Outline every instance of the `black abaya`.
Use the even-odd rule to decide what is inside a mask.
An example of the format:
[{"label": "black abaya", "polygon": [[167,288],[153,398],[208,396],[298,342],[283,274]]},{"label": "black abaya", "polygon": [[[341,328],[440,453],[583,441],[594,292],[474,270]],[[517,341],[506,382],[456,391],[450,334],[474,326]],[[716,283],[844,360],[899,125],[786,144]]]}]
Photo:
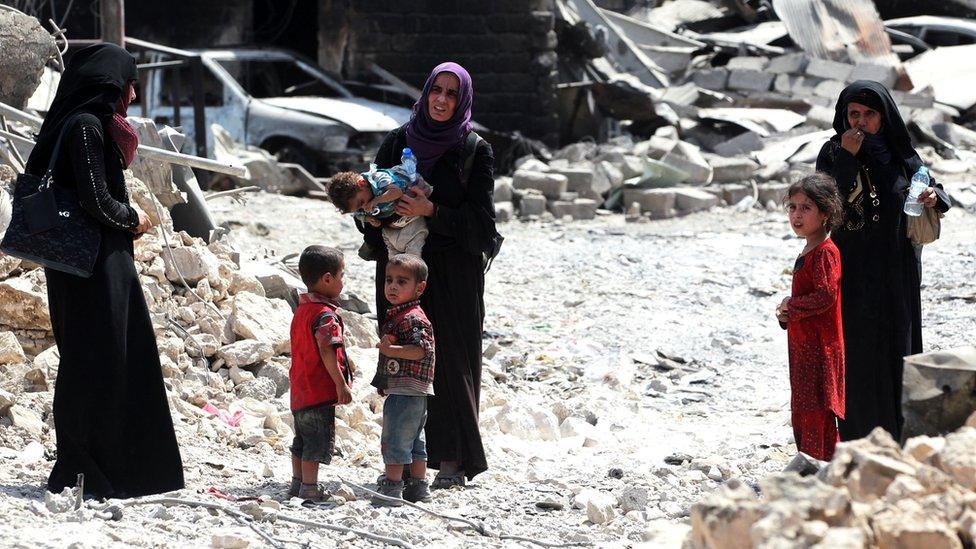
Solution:
[{"label": "black abaya", "polygon": [[[860,176],[863,212],[854,211],[848,204],[846,223],[831,235],[842,257],[842,310],[846,368],[846,415],[839,423],[841,439],[846,441],[864,437],[879,425],[899,440],[903,421],[901,403],[904,356],[922,352],[919,263],[913,245],[906,235],[903,209],[909,178],[921,164],[894,103],[885,89],[875,82],[858,81],[846,88],[838,102],[834,126],[838,134],[823,146],[815,169],[831,174],[836,180],[841,197],[846,200],[855,189]],[[873,93],[882,104],[882,130],[892,157],[887,163],[873,157],[864,145],[854,156],[840,146],[840,135],[847,130],[846,118],[848,98],[857,93]],[[939,210],[946,211],[949,202],[939,188]],[[876,197],[871,196],[872,186]]]},{"label": "black abaya", "polygon": [[[99,77],[98,67],[87,67],[87,71],[69,65],[51,111],[59,116],[43,129],[38,143],[46,145],[33,151],[27,172],[37,174],[45,171],[54,139],[66,123],[65,138],[54,172],[55,183],[75,190],[85,211],[101,223],[101,241],[92,277],[84,278],[45,268],[52,327],[61,358],[55,385],[54,416],[58,455],[47,485],[52,493],[75,485],[78,474],[84,474],[85,494],[100,497],[132,497],[181,489],[184,485],[182,464],[166,396],[154,333],[133,260],[133,230],[139,218],[127,199],[120,152],[104,130],[103,115],[113,109],[90,98],[111,98],[115,84],[126,80],[126,74],[97,78],[90,87],[77,79]],[[123,67],[134,77],[136,65],[130,55],[115,46],[99,45],[75,54],[79,62],[95,59],[107,72]],[[88,98],[73,110],[68,102],[79,97]]]},{"label": "black abaya", "polygon": [[[422,306],[432,323],[436,340],[435,357],[434,395],[428,399],[428,417],[425,430],[429,466],[439,468],[441,461],[456,461],[469,479],[488,468],[478,424],[481,381],[482,338],[484,315],[484,276],[481,252],[489,248],[494,226],[492,156],[491,147],[482,141],[475,151],[471,175],[466,185],[460,181],[461,150],[454,150],[444,154],[434,166],[429,181],[434,189],[429,199],[437,205],[437,214],[427,220],[430,232],[421,255],[430,268],[427,288],[421,299]],[[364,226],[365,242],[377,251],[376,298],[378,317],[383,318],[388,305],[383,290],[386,262],[385,249],[378,230]],[[397,164],[405,142],[403,127],[390,133],[377,152],[376,163],[381,169]]]}]

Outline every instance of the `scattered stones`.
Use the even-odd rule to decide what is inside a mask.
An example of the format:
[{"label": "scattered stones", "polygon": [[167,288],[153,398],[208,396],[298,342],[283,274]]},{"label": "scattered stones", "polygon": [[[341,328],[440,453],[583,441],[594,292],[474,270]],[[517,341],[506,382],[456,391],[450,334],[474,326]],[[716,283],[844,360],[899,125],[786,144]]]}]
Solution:
[{"label": "scattered stones", "polygon": [[244,338],[255,339],[270,344],[276,353],[290,352],[290,325],[292,314],[290,306],[284,300],[266,298],[250,293],[244,292],[233,297],[232,304],[233,310],[230,320],[234,333]]},{"label": "scattered stones", "polygon": [[590,495],[586,502],[586,509],[587,517],[591,523],[600,525],[605,524],[611,521],[616,517],[615,506],[617,502],[616,498],[611,494],[607,492],[600,491]]},{"label": "scattered stones", "polygon": [[27,358],[22,347],[16,337],[12,332],[0,332],[0,364],[4,364],[21,363],[26,362]]},{"label": "scattered stones", "polygon": [[228,367],[235,367],[252,365],[266,360],[274,356],[275,352],[274,348],[268,343],[254,339],[245,339],[222,347],[216,352],[216,356],[224,361]]}]

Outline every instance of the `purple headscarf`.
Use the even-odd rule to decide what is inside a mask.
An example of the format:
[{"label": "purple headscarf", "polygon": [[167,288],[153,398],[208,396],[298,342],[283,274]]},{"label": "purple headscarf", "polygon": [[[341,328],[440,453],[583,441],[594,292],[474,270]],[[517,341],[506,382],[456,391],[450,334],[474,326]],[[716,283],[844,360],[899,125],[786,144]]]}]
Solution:
[{"label": "purple headscarf", "polygon": [[[451,62],[446,62],[435,67],[425,83],[421,96],[414,105],[412,117],[406,127],[406,142],[418,160],[418,171],[426,178],[430,176],[430,171],[443,154],[461,144],[471,129],[471,110],[473,102],[473,88],[470,75],[461,65]],[[454,75],[459,79],[458,101],[451,119],[446,122],[437,122],[430,117],[428,99],[432,86],[438,75],[446,72]]]}]

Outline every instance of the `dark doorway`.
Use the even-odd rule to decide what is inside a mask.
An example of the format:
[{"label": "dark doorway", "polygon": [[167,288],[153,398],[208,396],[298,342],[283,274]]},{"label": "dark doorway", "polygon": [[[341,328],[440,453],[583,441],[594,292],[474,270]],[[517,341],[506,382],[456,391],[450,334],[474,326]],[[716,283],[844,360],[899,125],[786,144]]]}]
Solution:
[{"label": "dark doorway", "polygon": [[312,59],[317,59],[318,40],[317,36],[318,26],[318,0],[253,0],[253,37],[256,44],[275,46],[294,50]]}]

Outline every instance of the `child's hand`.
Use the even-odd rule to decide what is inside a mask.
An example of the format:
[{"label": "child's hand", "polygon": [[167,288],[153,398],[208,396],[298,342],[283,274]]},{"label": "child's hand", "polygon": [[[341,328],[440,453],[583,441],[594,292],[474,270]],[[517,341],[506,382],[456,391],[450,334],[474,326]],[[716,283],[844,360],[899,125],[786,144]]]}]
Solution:
[{"label": "child's hand", "polygon": [[383,389],[377,388],[377,392],[380,396],[384,396],[385,398],[386,394],[385,391]]},{"label": "child's hand", "polygon": [[385,355],[389,352],[390,348],[396,341],[395,336],[388,334],[383,336],[377,345],[380,352]]},{"label": "child's hand", "polygon": [[776,309],[776,317],[779,322],[784,323],[788,323],[788,307],[789,297],[783,299]]},{"label": "child's hand", "polygon": [[337,386],[337,398],[338,404],[349,404],[352,400],[351,389],[347,383],[342,384]]}]

